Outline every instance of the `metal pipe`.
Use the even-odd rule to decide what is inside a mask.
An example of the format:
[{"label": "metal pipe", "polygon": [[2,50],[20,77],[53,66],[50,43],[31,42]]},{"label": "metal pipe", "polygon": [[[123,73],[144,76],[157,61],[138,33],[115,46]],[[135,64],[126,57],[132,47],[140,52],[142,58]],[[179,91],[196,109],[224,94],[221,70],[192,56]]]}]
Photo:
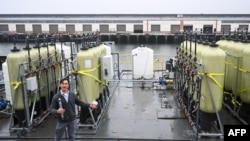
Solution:
[{"label": "metal pipe", "polygon": [[[46,90],[47,88],[47,93],[45,97],[46,98],[45,103],[46,101],[46,107],[48,110],[49,106],[49,100],[50,88],[50,84],[48,69],[50,69],[50,67],[48,67],[45,72],[46,72],[46,77],[47,85]],[[52,62],[50,56],[51,58],[49,51],[48,41],[46,37],[44,35],[43,38],[43,46],[46,46],[47,50],[47,55],[48,63],[43,65],[47,65],[50,66],[50,65]]]},{"label": "metal pipe", "polygon": [[[32,127],[31,126],[31,123],[29,122],[30,120],[30,116],[29,118],[30,114],[29,107],[29,102],[28,98],[29,98],[26,90],[27,90],[26,82],[25,77],[25,75],[22,75],[21,78],[21,82],[23,82],[23,86],[22,84],[23,88],[22,90],[23,94],[23,98],[24,104],[25,116],[28,128]],[[23,64],[20,65],[23,67]]]},{"label": "metal pipe", "polygon": [[70,57],[72,61],[74,59],[73,54],[73,49],[72,40],[72,36],[70,34],[69,38],[70,36],[70,45],[71,55],[70,53],[71,57]]},{"label": "metal pipe", "polygon": [[28,59],[29,71],[32,71],[31,59],[30,54],[29,41],[29,36],[27,36],[26,39],[25,43],[26,45],[25,44],[27,51],[28,49]]}]

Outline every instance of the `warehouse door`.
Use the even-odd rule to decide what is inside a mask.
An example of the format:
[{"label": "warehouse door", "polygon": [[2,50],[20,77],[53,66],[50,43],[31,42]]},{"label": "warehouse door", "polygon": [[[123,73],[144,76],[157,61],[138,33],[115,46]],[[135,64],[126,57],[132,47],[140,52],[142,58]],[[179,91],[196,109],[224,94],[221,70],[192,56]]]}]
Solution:
[{"label": "warehouse door", "polygon": [[213,25],[204,25],[203,28],[203,33],[208,34],[214,33],[213,32]]},{"label": "warehouse door", "polygon": [[160,25],[151,25],[151,32],[160,32]]},{"label": "warehouse door", "polygon": [[92,25],[83,25],[83,30],[84,34],[86,32],[92,32]]},{"label": "warehouse door", "polygon": [[2,31],[7,32],[9,31],[9,29],[8,25],[0,25],[0,32],[4,32]]},{"label": "warehouse door", "polygon": [[143,33],[143,25],[134,25],[134,33]]},{"label": "warehouse door", "polygon": [[16,32],[19,33],[25,33],[25,25],[18,25],[17,23],[16,28]]},{"label": "warehouse door", "polygon": [[75,33],[75,25],[66,25],[66,33],[72,34]]},{"label": "warehouse door", "polygon": [[117,33],[126,33],[126,25],[117,25]]},{"label": "warehouse door", "polygon": [[100,33],[109,33],[109,25],[100,25]]},{"label": "warehouse door", "polygon": [[56,25],[49,25],[49,32],[50,34],[54,34],[58,33],[58,25],[54,24]]},{"label": "warehouse door", "polygon": [[173,34],[174,34],[180,31],[180,25],[171,25],[171,27],[170,31],[171,29],[170,33]]},{"label": "warehouse door", "polygon": [[33,33],[38,34],[38,33],[42,33],[42,30],[41,25],[37,25],[39,24],[35,25],[37,24],[33,25],[32,24],[33,29]]},{"label": "warehouse door", "polygon": [[229,33],[231,29],[231,25],[221,25],[221,32],[223,33],[224,30],[224,34],[229,34]]}]

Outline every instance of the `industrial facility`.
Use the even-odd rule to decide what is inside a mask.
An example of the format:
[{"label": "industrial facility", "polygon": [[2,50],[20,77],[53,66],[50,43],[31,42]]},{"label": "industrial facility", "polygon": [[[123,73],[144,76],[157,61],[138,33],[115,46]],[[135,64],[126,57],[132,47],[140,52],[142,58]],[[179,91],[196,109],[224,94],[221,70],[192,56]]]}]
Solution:
[{"label": "industrial facility", "polygon": [[221,34],[222,32],[229,33],[238,30],[243,31],[249,29],[250,19],[250,14],[0,14],[0,42],[5,42],[12,41],[12,36],[7,35],[20,34],[82,34],[90,32],[99,32],[102,39],[100,40],[108,41],[106,40],[124,43],[139,43],[143,42],[154,43],[166,43],[170,42],[173,43],[173,37],[169,36],[177,33],[175,32],[182,32],[186,30],[207,34],[216,33]]},{"label": "industrial facility", "polygon": [[[95,102],[99,103],[97,109],[87,108],[76,106],[76,139],[97,141],[104,140],[159,140],[216,141],[223,140],[225,136],[224,125],[249,125],[250,120],[249,65],[250,47],[249,34],[250,14],[131,14],[126,15],[120,14],[106,14],[102,15],[88,14],[0,14],[1,75],[1,100],[6,100],[6,106],[0,111],[0,139],[12,140],[41,139],[54,140],[56,117],[61,115],[51,115],[50,108],[52,97],[60,91],[59,82],[63,77],[70,80],[70,90],[82,101],[88,103]],[[118,53],[116,45],[133,43],[134,47],[129,49],[127,53],[121,52],[126,49],[122,47]],[[159,45],[164,44],[164,50],[169,44],[168,50],[156,54]],[[63,139],[68,139],[66,128]],[[156,44],[155,48],[149,47]]]}]

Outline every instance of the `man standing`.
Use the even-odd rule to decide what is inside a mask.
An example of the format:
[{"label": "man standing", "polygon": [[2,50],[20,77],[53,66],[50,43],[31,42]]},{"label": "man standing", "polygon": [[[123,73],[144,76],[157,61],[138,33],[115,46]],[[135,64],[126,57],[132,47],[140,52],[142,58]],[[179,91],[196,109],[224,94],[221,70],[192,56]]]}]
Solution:
[{"label": "man standing", "polygon": [[69,141],[74,141],[75,135],[75,122],[76,116],[75,105],[78,105],[84,107],[89,107],[95,109],[97,105],[93,103],[90,104],[82,102],[75,94],[69,91],[69,80],[65,78],[61,80],[60,81],[60,92],[57,94],[53,96],[52,101],[50,108],[51,113],[53,114],[57,114],[58,118],[58,120],[55,131],[55,141],[60,141],[63,135],[66,128],[67,126],[68,130],[68,135]]}]

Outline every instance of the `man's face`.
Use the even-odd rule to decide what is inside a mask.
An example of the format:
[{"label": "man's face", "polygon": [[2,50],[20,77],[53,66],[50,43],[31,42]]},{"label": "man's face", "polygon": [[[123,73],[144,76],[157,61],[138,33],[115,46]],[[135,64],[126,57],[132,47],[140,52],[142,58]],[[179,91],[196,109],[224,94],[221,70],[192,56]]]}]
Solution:
[{"label": "man's face", "polygon": [[67,92],[68,90],[69,84],[67,80],[64,80],[63,83],[60,83],[60,87],[63,92]]}]

